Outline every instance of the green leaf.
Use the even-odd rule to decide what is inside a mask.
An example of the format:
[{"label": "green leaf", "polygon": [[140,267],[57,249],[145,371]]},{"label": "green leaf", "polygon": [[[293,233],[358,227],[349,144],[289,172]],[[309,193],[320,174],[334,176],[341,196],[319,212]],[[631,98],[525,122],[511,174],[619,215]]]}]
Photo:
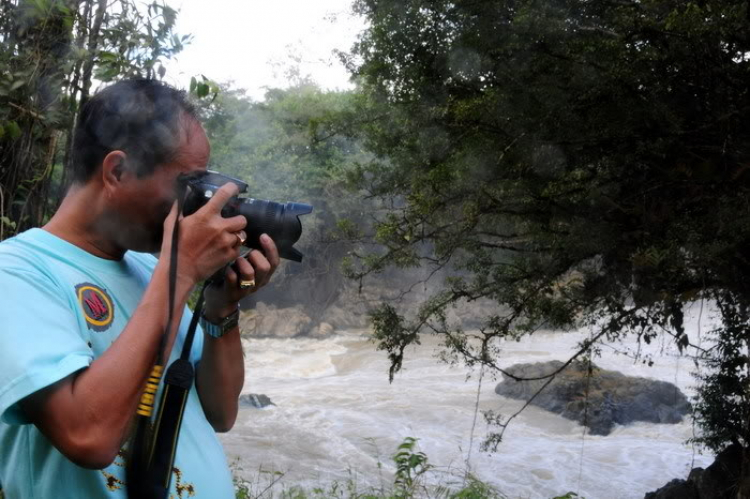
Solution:
[{"label": "green leaf", "polygon": [[26,82],[22,80],[14,81],[10,88],[11,91],[14,91],[18,89],[26,84]]},{"label": "green leaf", "polygon": [[13,229],[17,228],[16,227],[16,222],[11,220],[6,216],[2,216],[1,218],[0,216],[0,223],[2,223],[2,225],[8,226]]},{"label": "green leaf", "polygon": [[208,95],[210,90],[210,89],[209,85],[204,83],[199,83],[197,87],[196,95],[200,98],[202,98]]},{"label": "green leaf", "polygon": [[65,14],[63,18],[63,22],[65,27],[68,29],[72,29],[73,26],[75,22],[74,16],[71,14]]},{"label": "green leaf", "polygon": [[118,55],[112,52],[103,51],[99,53],[99,59],[102,61],[115,61],[118,59]]},{"label": "green leaf", "polygon": [[110,64],[99,66],[95,71],[95,76],[103,81],[110,81],[120,74],[120,72],[117,66],[118,65]]},{"label": "green leaf", "polygon": [[48,0],[31,0],[31,2],[30,2],[34,7],[35,8],[38,15],[43,16],[49,10],[50,6],[47,1]]},{"label": "green leaf", "polygon": [[5,125],[5,130],[8,134],[10,138],[14,140],[20,136],[22,132],[20,127],[15,121],[11,121]]},{"label": "green leaf", "polygon": [[195,77],[191,77],[189,91],[191,94],[195,93],[197,85],[197,81]]}]

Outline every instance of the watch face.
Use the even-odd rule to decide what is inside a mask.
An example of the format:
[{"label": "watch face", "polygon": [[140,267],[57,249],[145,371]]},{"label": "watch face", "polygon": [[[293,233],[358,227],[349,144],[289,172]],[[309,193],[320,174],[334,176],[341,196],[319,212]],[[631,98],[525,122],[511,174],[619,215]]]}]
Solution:
[{"label": "watch face", "polygon": [[238,325],[239,321],[239,309],[236,309],[233,313],[228,316],[223,320],[221,325],[222,329],[229,330],[233,328]]}]

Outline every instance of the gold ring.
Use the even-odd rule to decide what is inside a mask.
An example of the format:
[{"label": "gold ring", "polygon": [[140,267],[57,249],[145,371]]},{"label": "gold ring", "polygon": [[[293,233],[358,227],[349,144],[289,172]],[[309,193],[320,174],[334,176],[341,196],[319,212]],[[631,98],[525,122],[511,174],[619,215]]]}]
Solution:
[{"label": "gold ring", "polygon": [[256,283],[255,284],[255,279],[251,279],[249,280],[241,280],[239,281],[239,285],[240,289],[248,289],[254,287],[255,287]]},{"label": "gold ring", "polygon": [[240,246],[244,244],[247,239],[247,236],[244,230],[239,231],[234,234],[237,236],[238,240],[238,244],[236,244],[236,246]]}]

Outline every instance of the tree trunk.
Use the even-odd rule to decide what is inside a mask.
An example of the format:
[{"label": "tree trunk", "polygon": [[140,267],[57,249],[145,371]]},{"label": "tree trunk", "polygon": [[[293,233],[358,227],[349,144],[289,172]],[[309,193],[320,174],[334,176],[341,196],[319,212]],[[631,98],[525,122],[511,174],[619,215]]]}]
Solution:
[{"label": "tree trunk", "polygon": [[88,50],[88,57],[83,66],[82,85],[80,102],[79,107],[79,112],[88,100],[90,95],[91,81],[95,58],[96,51],[98,47],[99,37],[100,32],[104,16],[107,6],[106,0],[99,0],[95,18],[89,34],[87,50]]},{"label": "tree trunk", "polygon": [[[69,116],[69,120],[65,130],[67,130],[64,147],[61,177],[57,191],[55,205],[59,206],[67,190],[68,176],[68,172],[71,167],[70,163],[73,135],[77,120],[77,112],[72,111]],[[91,20],[93,0],[83,0],[85,4],[83,13],[78,22],[78,31],[75,44],[79,52],[83,49]],[[83,62],[80,58],[75,64],[69,87],[69,96],[70,102],[77,102],[81,92],[80,81]],[[89,59],[93,59],[93,55],[89,54]]]}]

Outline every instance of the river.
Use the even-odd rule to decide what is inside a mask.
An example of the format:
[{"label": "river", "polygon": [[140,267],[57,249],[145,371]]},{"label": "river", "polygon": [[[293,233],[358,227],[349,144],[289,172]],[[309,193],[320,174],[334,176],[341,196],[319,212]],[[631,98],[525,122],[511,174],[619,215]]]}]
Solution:
[{"label": "river", "polygon": [[[281,478],[275,487],[303,486],[310,489],[354,477],[361,490],[389,483],[394,469],[390,457],[405,437],[419,438],[419,448],[436,468],[429,476],[430,482],[458,488],[466,471],[478,388],[477,370],[467,381],[467,368],[446,366],[434,357],[440,346],[434,338],[424,336],[422,345],[408,350],[403,370],[389,385],[386,354],[376,350],[364,331],[345,331],[325,339],[244,339],[248,379],[243,392],[267,394],[277,406],[261,409],[243,408],[233,431],[221,437],[229,459],[238,463],[236,474],[263,484],[275,476]],[[478,445],[489,430],[480,413],[468,466],[472,473],[509,498],[549,498],[572,491],[589,499],[643,498],[644,493],[658,488],[674,478],[685,478],[692,466],[708,466],[714,459],[710,453],[703,454],[686,442],[694,433],[689,419],[675,425],[638,424],[619,426],[608,436],[590,436],[576,423],[531,406],[510,424],[495,454],[479,452]],[[694,362],[679,355],[668,336],[646,346],[642,352],[653,354],[653,367],[632,359],[636,344],[605,345],[595,364],[631,375],[670,381],[692,396]],[[500,365],[565,358],[590,332],[550,332],[503,344]],[[493,393],[497,381],[483,377],[478,410],[496,410],[508,416],[521,407],[521,402],[503,398]],[[710,317],[704,317],[698,330],[695,308],[688,331],[693,341],[706,341],[699,335],[709,327]],[[281,471],[284,477],[259,472]]]}]

